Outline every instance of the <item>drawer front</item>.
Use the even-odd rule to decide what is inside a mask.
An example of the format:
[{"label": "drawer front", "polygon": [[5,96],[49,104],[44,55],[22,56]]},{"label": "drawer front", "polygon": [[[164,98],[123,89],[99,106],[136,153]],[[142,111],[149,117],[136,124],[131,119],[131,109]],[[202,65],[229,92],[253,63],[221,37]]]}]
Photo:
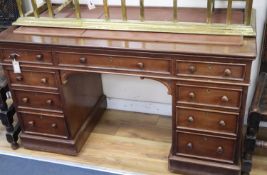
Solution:
[{"label": "drawer front", "polygon": [[14,93],[17,104],[20,107],[28,107],[44,109],[53,110],[60,110],[62,109],[62,105],[61,103],[59,94],[55,93],[48,93],[33,91],[15,90]]},{"label": "drawer front", "polygon": [[80,54],[60,53],[56,53],[59,63],[59,65],[66,66],[77,66],[82,67],[84,66],[93,68],[112,69],[120,70],[133,71],[138,71],[149,72],[153,73],[170,74],[171,72],[171,60],[163,59],[140,58],[128,57],[116,56],[96,55]]},{"label": "drawer front", "polygon": [[177,107],[176,114],[176,120],[177,128],[179,129],[200,130],[218,132],[226,134],[235,135],[236,137],[237,129],[238,115],[236,114],[223,113],[207,111],[198,109],[191,108]]},{"label": "drawer front", "polygon": [[246,65],[244,64],[223,63],[209,62],[191,61],[181,60],[177,60],[176,63],[176,74],[179,76],[201,77],[206,78],[213,78],[231,80],[244,80],[246,71]]},{"label": "drawer front", "polygon": [[15,74],[12,69],[11,71],[10,68],[7,72],[11,85],[12,86],[29,86],[45,88],[57,88],[56,78],[56,74],[55,72],[51,72],[28,70],[23,70],[22,68],[22,73],[20,74]]},{"label": "drawer front", "polygon": [[15,59],[21,63],[26,63],[43,64],[52,64],[52,56],[51,52],[47,51],[37,50],[29,50],[11,49],[5,49],[4,52],[4,61],[10,61],[15,58]]},{"label": "drawer front", "polygon": [[29,133],[45,135],[65,136],[66,138],[67,134],[67,131],[65,123],[63,116],[57,116],[52,117],[48,115],[41,114],[23,113],[19,113],[20,116],[22,121],[22,126],[25,133]]},{"label": "drawer front", "polygon": [[233,162],[234,156],[235,140],[231,139],[215,137],[201,135],[188,133],[184,133],[178,132],[177,135],[177,142],[178,140],[177,149],[177,154],[179,155],[183,155],[191,157],[196,157],[206,159],[212,159],[226,161]]},{"label": "drawer front", "polygon": [[241,104],[242,89],[230,89],[214,87],[208,87],[197,85],[177,85],[176,94],[178,103],[187,103],[191,104],[211,106],[220,107],[225,107],[239,109]]}]

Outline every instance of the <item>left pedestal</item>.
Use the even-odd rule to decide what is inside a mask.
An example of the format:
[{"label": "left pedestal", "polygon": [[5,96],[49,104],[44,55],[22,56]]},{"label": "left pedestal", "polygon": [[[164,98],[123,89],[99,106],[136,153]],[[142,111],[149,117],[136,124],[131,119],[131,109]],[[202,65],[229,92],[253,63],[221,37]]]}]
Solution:
[{"label": "left pedestal", "polygon": [[[22,62],[21,74],[15,74],[10,66],[4,66],[4,70],[9,78],[9,84],[12,88],[11,92],[16,105],[17,113],[22,129],[21,140],[24,147],[29,149],[45,151],[71,155],[75,155],[79,152],[89,135],[100,118],[106,107],[106,98],[103,94],[101,76],[100,74],[93,73],[63,72],[42,68],[33,67],[29,68],[24,67]],[[50,54],[38,51],[34,53],[35,59],[41,63],[49,59]],[[11,56],[5,56],[5,54],[15,57],[20,56],[29,59],[29,54],[24,51],[16,51],[15,55],[4,51],[4,58],[8,58]]]}]

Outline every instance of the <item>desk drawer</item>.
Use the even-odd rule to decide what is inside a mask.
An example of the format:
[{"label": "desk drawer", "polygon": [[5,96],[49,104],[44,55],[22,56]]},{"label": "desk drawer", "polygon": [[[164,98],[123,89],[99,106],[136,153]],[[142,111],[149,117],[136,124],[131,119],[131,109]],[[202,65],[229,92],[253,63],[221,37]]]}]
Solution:
[{"label": "desk drawer", "polygon": [[245,77],[246,69],[246,65],[244,64],[223,63],[214,62],[194,61],[178,60],[176,62],[176,74],[179,76],[198,77],[209,78],[213,78],[229,80],[239,80],[243,81]]},{"label": "desk drawer", "polygon": [[196,85],[178,84],[176,90],[177,103],[188,104],[192,104],[204,106],[210,107],[209,106],[228,108],[239,109],[241,104],[242,89],[238,89],[224,88],[208,86]]},{"label": "desk drawer", "polygon": [[36,108],[52,110],[62,110],[62,106],[59,94],[57,93],[43,92],[33,91],[19,90],[15,90],[14,93],[17,104],[20,107],[25,107]]},{"label": "desk drawer", "polygon": [[194,157],[198,158],[207,159],[230,162],[233,163],[234,159],[235,149],[236,140],[234,139],[223,138],[219,137],[209,136],[198,134],[189,133],[183,132],[177,132],[177,142],[178,140],[177,149],[177,154],[189,157]]},{"label": "desk drawer", "polygon": [[12,69],[7,69],[7,73],[11,84],[11,86],[28,86],[44,88],[57,88],[56,77],[56,73],[51,71],[51,72],[46,71],[42,71],[22,69],[22,73],[20,74],[15,74]]},{"label": "desk drawer", "polygon": [[4,61],[11,61],[15,54],[15,56],[17,61],[18,61],[21,63],[26,63],[43,64],[52,64],[52,56],[51,52],[47,51],[39,50],[31,50],[13,49],[4,49]]},{"label": "desk drawer", "polygon": [[107,69],[112,69],[130,71],[138,71],[149,72],[153,73],[170,74],[171,72],[171,60],[165,59],[158,59],[144,58],[128,57],[118,56],[96,55],[81,54],[65,53],[56,53],[59,63],[59,65],[64,66],[71,66],[71,67],[75,66],[84,67],[84,66],[92,68]]},{"label": "desk drawer", "polygon": [[233,114],[224,112],[210,111],[206,111],[202,109],[191,108],[183,107],[177,107],[176,110],[176,124],[178,129],[183,129],[199,131],[218,132],[221,134],[228,134],[236,136],[237,130],[238,114]]},{"label": "desk drawer", "polygon": [[25,133],[38,134],[45,135],[58,136],[62,136],[66,137],[67,135],[67,130],[63,116],[51,116],[43,114],[23,113],[20,112],[19,114],[21,118],[22,122],[22,126],[23,130]]}]

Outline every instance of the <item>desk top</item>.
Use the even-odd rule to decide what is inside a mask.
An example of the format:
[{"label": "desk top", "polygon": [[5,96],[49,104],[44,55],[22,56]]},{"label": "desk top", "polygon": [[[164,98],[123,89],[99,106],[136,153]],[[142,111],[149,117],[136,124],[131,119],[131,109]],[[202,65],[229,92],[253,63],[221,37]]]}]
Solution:
[{"label": "desk top", "polygon": [[[43,32],[50,30],[47,28],[43,28],[39,34],[34,30],[27,34],[21,32],[13,33],[18,28],[13,26],[0,34],[0,44],[4,42],[4,47],[8,46],[8,43],[22,43],[43,45],[47,47],[55,45],[60,46],[83,47],[90,49],[124,50],[123,51],[131,50],[145,52],[177,54],[208,55],[223,56],[240,57],[248,59],[254,59],[257,53],[256,46],[256,39],[253,37],[245,37],[240,39],[236,36],[220,36],[198,35],[169,34],[157,33],[126,32],[112,31],[106,31],[107,34],[103,35],[103,30],[101,34],[96,31],[91,31],[94,33],[94,37],[89,34],[90,30],[84,31],[88,34],[85,36],[74,36],[78,35],[74,29],[64,29],[64,34],[59,34],[62,36],[57,36],[48,32]],[[152,38],[158,38],[162,36],[162,41]],[[147,33],[147,38],[141,38],[146,35]],[[53,33],[62,33],[61,31]],[[52,29],[56,31],[58,29]],[[116,37],[112,37],[113,34]]]}]

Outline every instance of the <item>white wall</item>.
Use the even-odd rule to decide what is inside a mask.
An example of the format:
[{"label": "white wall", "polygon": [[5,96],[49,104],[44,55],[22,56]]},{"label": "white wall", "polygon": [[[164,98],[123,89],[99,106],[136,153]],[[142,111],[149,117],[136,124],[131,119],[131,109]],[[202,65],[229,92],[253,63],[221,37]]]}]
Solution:
[{"label": "white wall", "polygon": [[[137,77],[132,77],[113,75],[102,75],[103,82],[104,88],[104,92],[108,97],[108,107],[110,108],[123,110],[134,111],[149,113],[154,113],[166,115],[171,115],[171,96],[167,95],[167,89],[161,84],[155,81],[149,80],[141,80]],[[258,54],[260,51],[262,37],[263,27],[266,16],[267,4],[267,0],[254,0],[254,4],[253,6],[257,11],[257,34]],[[253,63],[252,71],[251,80],[252,85],[249,90],[249,94],[247,106],[250,104],[253,92],[254,92],[255,86],[254,86],[258,72],[259,58],[257,58]],[[200,6],[205,7],[208,0],[179,0],[179,6]],[[172,6],[172,0],[145,0],[145,5],[150,6]],[[140,0],[128,0],[127,3],[129,5],[137,5]],[[221,2],[216,2],[216,7],[225,7],[227,3],[219,1]],[[234,2],[234,7],[244,7],[244,3],[240,2]],[[121,0],[109,0],[110,4],[119,4]],[[102,3],[102,0],[91,0],[96,4]],[[51,2],[62,2],[62,0],[55,0]],[[81,0],[84,4],[90,0]]]}]

